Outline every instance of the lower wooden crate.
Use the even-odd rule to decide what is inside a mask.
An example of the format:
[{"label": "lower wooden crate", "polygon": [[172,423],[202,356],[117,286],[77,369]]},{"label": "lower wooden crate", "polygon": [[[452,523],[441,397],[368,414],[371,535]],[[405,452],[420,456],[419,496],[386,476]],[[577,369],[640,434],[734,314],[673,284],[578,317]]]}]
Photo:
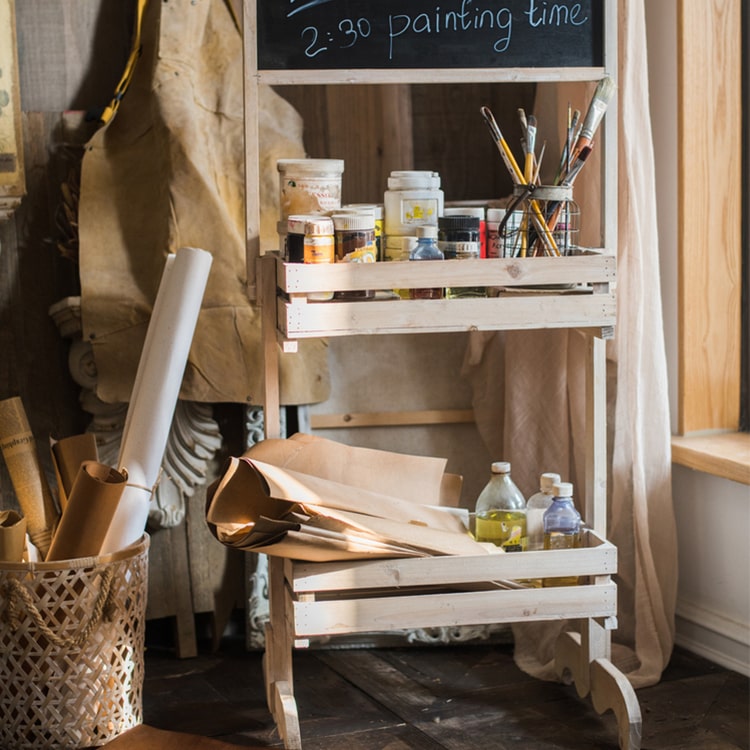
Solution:
[{"label": "lower wooden crate", "polygon": [[[616,587],[609,577],[617,570],[617,552],[614,546],[590,530],[585,530],[582,548],[575,549],[473,556],[396,559],[340,563],[305,563],[288,560],[284,562],[284,577],[297,645],[306,645],[304,638],[434,627],[494,624],[532,620],[575,619],[585,617],[607,618],[616,616]],[[578,577],[579,585],[536,588],[522,582],[561,577]]]},{"label": "lower wooden crate", "polygon": [[[455,556],[330,563],[310,563],[270,558],[271,617],[267,628],[264,667],[268,704],[287,750],[300,750],[302,743],[293,684],[292,655],[294,648],[307,647],[312,638],[371,632],[547,620],[577,621],[580,632],[563,632],[556,646],[555,669],[560,677],[572,679],[581,698],[589,694],[597,712],[612,710],[617,715],[620,750],[640,750],[641,714],[632,686],[610,662],[610,630],[616,627],[617,593],[610,576],[617,570],[617,548],[593,530],[587,529],[580,549],[509,553],[475,556]],[[578,585],[535,588],[523,584],[531,579],[578,576]]]}]

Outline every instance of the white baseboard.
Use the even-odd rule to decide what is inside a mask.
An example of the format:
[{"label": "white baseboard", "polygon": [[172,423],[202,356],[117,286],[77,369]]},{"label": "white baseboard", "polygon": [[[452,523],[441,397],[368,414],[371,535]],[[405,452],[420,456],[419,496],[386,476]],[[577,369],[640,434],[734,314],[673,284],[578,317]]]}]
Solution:
[{"label": "white baseboard", "polygon": [[750,624],[738,622],[721,614],[706,609],[700,606],[681,599],[677,604],[676,613],[676,644],[685,649],[721,666],[750,677]]}]

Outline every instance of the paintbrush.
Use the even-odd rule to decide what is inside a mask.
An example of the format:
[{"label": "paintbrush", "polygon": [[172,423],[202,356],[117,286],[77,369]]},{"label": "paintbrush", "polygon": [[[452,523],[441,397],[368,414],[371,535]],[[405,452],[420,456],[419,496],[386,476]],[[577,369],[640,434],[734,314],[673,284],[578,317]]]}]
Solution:
[{"label": "paintbrush", "polygon": [[606,76],[599,81],[583,122],[572,153],[573,162],[583,148],[590,144],[607,108],[616,88],[613,78]]},{"label": "paintbrush", "polygon": [[[592,144],[582,148],[561,184],[566,187],[572,187],[575,180],[585,163],[593,148],[593,141]],[[555,230],[560,219],[561,212],[563,205],[563,201],[555,201],[549,203],[547,207],[549,216],[547,224],[551,232]]]},{"label": "paintbrush", "polygon": [[[487,124],[491,134],[515,185],[524,185],[524,176],[509,146],[503,136],[489,107],[483,106],[480,111]],[[549,229],[537,201],[532,198],[529,203],[532,211],[532,221],[539,232],[545,244],[553,255],[561,255],[554,239]]]}]

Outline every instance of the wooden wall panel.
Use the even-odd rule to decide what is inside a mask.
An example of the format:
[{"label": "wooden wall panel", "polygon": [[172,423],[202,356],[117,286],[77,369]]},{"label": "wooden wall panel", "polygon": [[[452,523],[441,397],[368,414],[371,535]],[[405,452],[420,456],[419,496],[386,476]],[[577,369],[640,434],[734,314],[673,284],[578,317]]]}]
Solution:
[{"label": "wooden wall panel", "polygon": [[535,84],[507,84],[502,87],[489,84],[404,84],[383,86],[279,86],[276,90],[292,104],[304,119],[304,140],[306,151],[313,158],[344,158],[343,202],[382,202],[388,176],[392,170],[417,169],[439,171],[446,200],[499,199],[511,192],[510,179],[480,113],[480,106],[487,105],[492,109],[505,135],[520,158],[520,133],[517,110],[520,106],[533,113]]},{"label": "wooden wall panel", "polygon": [[739,423],[740,391],[741,219],[741,77],[740,0],[682,0],[678,7],[678,212],[679,291],[678,308],[680,339],[679,403],[678,428],[680,434],[710,430],[737,430]]}]

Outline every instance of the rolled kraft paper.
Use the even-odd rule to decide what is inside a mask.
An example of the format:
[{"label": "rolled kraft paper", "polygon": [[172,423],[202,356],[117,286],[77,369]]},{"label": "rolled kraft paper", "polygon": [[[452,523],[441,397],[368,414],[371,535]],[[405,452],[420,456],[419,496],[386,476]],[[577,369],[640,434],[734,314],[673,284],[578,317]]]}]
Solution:
[{"label": "rolled kraft paper", "polygon": [[201,249],[184,247],[177,251],[162,277],[139,363],[118,459],[118,467],[127,473],[128,481],[101,549],[100,554],[115,552],[137,542],[143,534],[146,526],[152,492],[158,480],[173,417],[212,260],[211,254]]},{"label": "rolled kraft paper", "polygon": [[33,435],[21,399],[16,396],[0,402],[0,445],[22,514],[26,518],[28,532],[31,540],[43,556],[47,555],[53,531],[59,516],[49,485],[40,463]]},{"label": "rolled kraft paper", "polygon": [[25,545],[26,531],[26,520],[18,512],[11,510],[0,511],[0,561],[5,562],[22,562]]},{"label": "rolled kraft paper", "polygon": [[58,497],[61,509],[64,512],[71,489],[81,466],[84,461],[98,461],[98,451],[95,437],[91,432],[51,441],[51,450],[58,486]]},{"label": "rolled kraft paper", "polygon": [[64,560],[98,555],[104,539],[126,485],[127,478],[124,473],[94,461],[85,461],[81,465],[68,498],[68,502],[52,541],[45,561]]}]

